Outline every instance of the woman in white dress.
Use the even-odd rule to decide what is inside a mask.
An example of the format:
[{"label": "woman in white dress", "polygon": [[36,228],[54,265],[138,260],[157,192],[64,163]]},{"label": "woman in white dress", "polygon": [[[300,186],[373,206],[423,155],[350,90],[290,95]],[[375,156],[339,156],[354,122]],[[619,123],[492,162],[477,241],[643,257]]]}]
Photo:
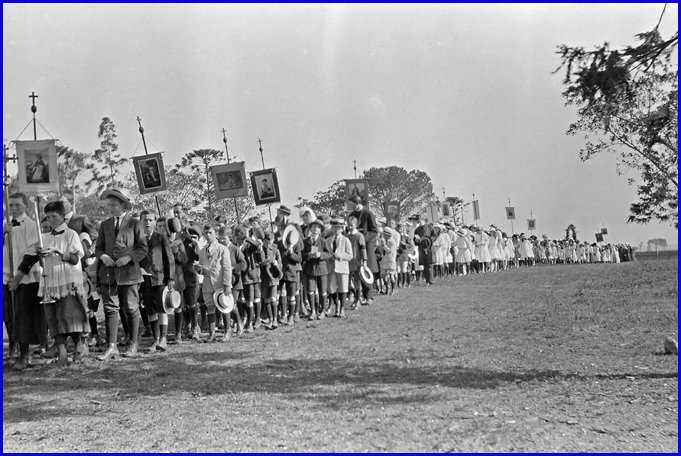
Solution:
[{"label": "woman in white dress", "polygon": [[489,243],[489,236],[485,233],[481,227],[477,227],[475,235],[475,255],[481,267],[481,271],[484,273],[489,271],[491,259],[488,247]]},{"label": "woman in white dress", "polygon": [[74,362],[80,362],[83,357],[83,343],[81,334],[89,330],[83,272],[79,261],[84,255],[82,244],[77,233],[64,223],[65,209],[63,201],[54,201],[45,205],[44,209],[46,218],[52,228],[50,233],[42,234],[43,248],[36,245],[30,246],[22,265],[31,265],[37,263],[40,257],[44,258],[45,279],[40,281],[38,296],[43,297],[44,308],[50,334],[54,337],[58,355],[57,364],[62,367],[69,363],[66,347],[66,338],[71,337],[75,345]]},{"label": "woman in white dress", "polygon": [[520,253],[521,261],[527,266],[531,266],[532,261],[534,258],[534,254],[532,245],[531,241],[521,234],[520,241]]},{"label": "woman in white dress", "polygon": [[457,270],[458,275],[468,275],[468,269],[472,260],[472,244],[469,238],[469,234],[466,228],[461,229],[456,241],[456,245],[457,253],[455,259],[458,271]]},{"label": "woman in white dress", "polygon": [[493,228],[489,231],[488,252],[490,259],[490,272],[496,272],[496,264],[500,259],[500,253],[498,249],[496,234],[496,230]]}]

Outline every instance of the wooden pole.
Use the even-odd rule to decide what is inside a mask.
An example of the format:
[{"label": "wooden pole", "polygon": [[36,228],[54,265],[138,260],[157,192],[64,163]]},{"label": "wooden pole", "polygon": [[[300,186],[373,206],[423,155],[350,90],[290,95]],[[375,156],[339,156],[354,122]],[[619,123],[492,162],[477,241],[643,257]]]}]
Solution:
[{"label": "wooden pole", "polygon": [[[16,162],[17,158],[14,154],[11,158],[8,154],[8,146],[3,144],[3,162],[4,164],[3,169],[4,205],[5,223],[9,225],[10,223],[9,204],[9,194],[10,180],[7,168],[8,161]],[[12,236],[10,231],[6,237],[5,241],[8,247],[9,263],[9,277],[11,282],[14,277],[14,264],[13,253]],[[14,301],[14,291],[10,290],[10,302],[8,304],[12,310],[10,314],[13,320],[14,313],[13,309]],[[3,238],[5,238],[5,234],[3,232]],[[13,347],[9,347],[11,352]]]},{"label": "wooden pole", "polygon": [[[263,154],[262,141],[259,137],[258,141],[259,145],[259,150],[261,157],[261,159],[263,170],[265,169],[264,157]],[[268,204],[268,208],[270,223],[270,227],[272,223],[273,222],[272,217],[271,208],[271,204]]]},{"label": "wooden pole", "polygon": [[[223,127],[222,131],[223,135],[223,142],[225,146],[226,156],[229,165],[230,161],[231,162],[227,145],[226,131]],[[240,217],[238,208],[237,197],[233,197],[234,204],[236,217],[237,217],[237,224],[240,224]]]},{"label": "wooden pole", "polygon": [[[513,219],[511,219],[510,222],[511,222],[512,234],[513,236],[514,232]],[[511,201],[509,197],[508,202],[510,208],[511,206]]]},{"label": "wooden pole", "polygon": [[[148,152],[145,138],[144,133],[144,129],[141,124],[141,120],[139,116],[138,115],[136,121],[137,119],[139,126],[139,131],[142,137],[143,144],[145,152],[145,155],[148,155]],[[154,195],[155,200],[158,212],[158,216],[160,217],[162,216],[161,211],[160,204],[157,195]]]}]

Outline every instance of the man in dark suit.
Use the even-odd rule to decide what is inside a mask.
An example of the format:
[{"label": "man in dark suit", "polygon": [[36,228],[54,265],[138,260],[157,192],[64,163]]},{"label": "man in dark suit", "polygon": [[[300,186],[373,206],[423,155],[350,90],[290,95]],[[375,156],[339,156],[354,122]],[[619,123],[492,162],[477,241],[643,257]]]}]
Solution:
[{"label": "man in dark suit", "polygon": [[144,209],[141,213],[141,222],[147,245],[147,252],[140,265],[146,273],[143,277],[143,282],[140,288],[140,292],[151,328],[154,341],[149,348],[152,350],[165,351],[167,347],[168,316],[165,312],[162,300],[164,288],[168,288],[168,292],[173,290],[175,271],[175,262],[168,238],[164,235],[155,230],[156,224],[156,213]]},{"label": "man in dark suit", "polygon": [[[146,239],[139,224],[131,217],[130,210],[132,206],[129,200],[121,190],[113,188],[105,191],[101,197],[105,201],[112,216],[101,224],[96,243],[95,256],[99,261],[96,287],[101,294],[106,319],[107,349],[98,359],[104,361],[118,356],[117,339],[119,320],[119,307],[125,311],[130,328],[131,342],[125,356],[135,356],[138,351],[138,337],[140,316],[138,286],[143,280],[139,264],[146,255],[147,251]],[[118,294],[118,303],[111,297]]]},{"label": "man in dark suit", "polygon": [[[376,258],[376,244],[378,232],[378,227],[374,214],[367,208],[363,206],[361,198],[355,195],[350,197],[348,200],[351,213],[347,216],[357,218],[357,230],[364,235],[366,248],[367,260],[367,265],[376,277],[379,272],[378,262]],[[373,303],[373,287],[369,287],[367,295],[367,304]]]}]

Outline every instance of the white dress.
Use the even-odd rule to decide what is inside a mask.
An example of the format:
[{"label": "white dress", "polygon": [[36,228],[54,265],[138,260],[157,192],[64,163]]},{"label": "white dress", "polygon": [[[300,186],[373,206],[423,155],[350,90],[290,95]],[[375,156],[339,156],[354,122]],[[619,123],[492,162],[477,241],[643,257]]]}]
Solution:
[{"label": "white dress", "polygon": [[470,263],[472,260],[472,244],[470,240],[467,235],[462,235],[457,238],[456,242],[457,254],[455,259],[457,263]]},{"label": "white dress", "polygon": [[[44,258],[44,268],[46,275],[45,279],[40,281],[38,296],[49,296],[53,298],[62,298],[71,295],[80,295],[81,298],[85,298],[84,289],[84,280],[82,268],[80,262],[74,265],[62,261],[58,255],[50,255]],[[64,223],[54,230],[60,232],[57,236],[50,233],[42,235],[44,247],[56,249],[66,255],[76,253],[80,259],[85,255],[78,234]]]},{"label": "white dress", "polygon": [[479,262],[485,263],[491,261],[491,258],[488,246],[489,244],[489,236],[482,231],[480,231],[475,233],[475,256]]},{"label": "white dress", "polygon": [[489,237],[488,250],[489,255],[491,260],[495,261],[502,259],[499,252],[497,242],[496,233],[494,230]]}]

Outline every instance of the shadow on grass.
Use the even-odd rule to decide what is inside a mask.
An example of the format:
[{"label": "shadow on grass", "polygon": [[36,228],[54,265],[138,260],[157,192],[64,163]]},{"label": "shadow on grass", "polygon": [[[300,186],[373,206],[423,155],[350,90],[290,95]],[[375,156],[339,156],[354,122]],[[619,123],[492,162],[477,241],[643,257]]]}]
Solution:
[{"label": "shadow on grass", "polygon": [[[5,393],[12,395],[12,400],[5,404],[5,422],[15,422],[35,418],[70,416],[73,410],[44,408],[37,404],[31,410],[21,406],[21,398],[56,397],[81,393],[90,399],[98,398],[103,402],[161,396],[172,397],[185,393],[197,397],[254,393],[281,395],[284,400],[311,401],[317,406],[339,409],[377,405],[423,403],[439,400],[442,394],[437,388],[491,389],[508,384],[536,381],[559,381],[569,379],[623,379],[631,375],[625,374],[583,376],[550,370],[515,372],[502,372],[458,366],[408,365],[387,361],[358,363],[350,359],[284,359],[244,362],[244,352],[219,352],[205,353],[187,352],[103,365],[93,363],[61,370],[50,366],[34,371],[30,374],[5,372],[4,383]],[[661,373],[631,374],[639,379],[677,378],[679,373]]]}]

